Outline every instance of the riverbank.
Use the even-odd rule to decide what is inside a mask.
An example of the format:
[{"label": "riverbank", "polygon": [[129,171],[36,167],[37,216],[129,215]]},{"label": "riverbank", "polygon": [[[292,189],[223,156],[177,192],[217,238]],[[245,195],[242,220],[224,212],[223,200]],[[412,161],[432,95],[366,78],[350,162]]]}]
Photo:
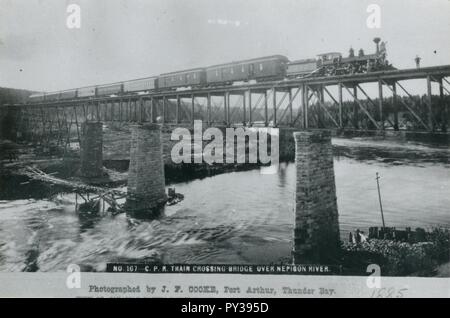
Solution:
[{"label": "riverbank", "polygon": [[370,239],[364,242],[358,243],[352,243],[346,242],[342,244],[342,264],[344,273],[351,275],[363,274],[360,270],[367,268],[371,263],[380,266],[382,276],[412,276],[431,277],[441,275],[445,273],[444,269],[450,258],[450,233],[448,229],[439,228],[435,228],[427,234],[427,239],[422,242],[413,243],[403,242],[385,239]]}]

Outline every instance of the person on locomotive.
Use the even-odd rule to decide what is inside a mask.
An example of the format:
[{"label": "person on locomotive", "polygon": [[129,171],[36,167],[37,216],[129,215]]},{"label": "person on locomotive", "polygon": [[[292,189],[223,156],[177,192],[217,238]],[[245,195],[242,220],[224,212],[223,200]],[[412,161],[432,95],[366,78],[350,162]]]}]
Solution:
[{"label": "person on locomotive", "polygon": [[379,52],[380,54],[384,54],[385,56],[386,52],[386,42],[382,41],[380,44],[380,48]]},{"label": "person on locomotive", "polygon": [[417,54],[415,58],[415,60],[414,58],[416,64],[416,68],[420,68],[420,63],[421,59]]}]

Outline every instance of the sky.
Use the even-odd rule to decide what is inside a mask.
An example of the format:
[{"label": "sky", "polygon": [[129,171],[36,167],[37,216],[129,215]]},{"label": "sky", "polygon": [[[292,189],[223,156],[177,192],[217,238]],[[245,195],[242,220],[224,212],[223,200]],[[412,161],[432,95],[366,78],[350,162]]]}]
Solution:
[{"label": "sky", "polygon": [[[398,68],[413,68],[416,54],[422,58],[422,66],[450,64],[450,0],[319,0],[37,0],[0,0],[0,86],[41,91],[52,91],[127,80],[161,74],[167,72],[275,54],[285,55],[291,60],[314,57],[319,53],[337,51],[347,55],[351,45],[357,50],[362,47],[368,54],[374,51],[373,37],[378,36],[387,42],[388,59]],[[81,27],[69,29],[65,23],[69,15],[66,11],[69,4],[79,4],[81,11]],[[371,3],[380,6],[380,28],[368,28],[366,21],[370,14],[366,10]]]}]

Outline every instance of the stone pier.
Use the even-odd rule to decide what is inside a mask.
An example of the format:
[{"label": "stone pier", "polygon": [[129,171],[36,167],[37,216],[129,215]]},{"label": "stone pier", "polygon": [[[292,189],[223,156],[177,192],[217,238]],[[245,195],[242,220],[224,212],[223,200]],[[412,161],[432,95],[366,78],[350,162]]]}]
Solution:
[{"label": "stone pier", "polygon": [[294,246],[293,251],[294,263],[336,264],[339,253],[340,240],[337,203],[331,140],[331,133],[327,131],[304,131],[294,133],[295,144],[296,178]]},{"label": "stone pier", "polygon": [[128,180],[128,195],[126,205],[127,210],[131,212],[143,213],[147,216],[152,216],[154,212],[166,202],[164,168],[160,125],[154,124],[144,124],[142,125],[136,125],[132,127],[132,132],[130,152],[130,160]]},{"label": "stone pier", "polygon": [[82,124],[82,132],[80,152],[81,152],[81,174],[83,177],[92,178],[101,177],[103,173],[103,133],[102,129],[103,125],[101,122],[86,122]]}]

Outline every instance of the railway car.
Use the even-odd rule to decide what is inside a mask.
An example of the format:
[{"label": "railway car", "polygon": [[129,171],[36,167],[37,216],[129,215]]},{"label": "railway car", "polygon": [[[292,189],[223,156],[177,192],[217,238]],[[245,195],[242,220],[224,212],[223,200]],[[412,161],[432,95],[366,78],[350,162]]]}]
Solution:
[{"label": "railway car", "polygon": [[197,69],[183,70],[185,71],[174,72],[162,74],[158,78],[158,89],[168,89],[180,87],[194,86],[205,85],[206,83],[206,76],[204,68],[195,68]]},{"label": "railway car", "polygon": [[286,66],[289,61],[288,58],[280,55],[275,56],[267,57],[254,60],[250,65],[250,71],[252,78],[257,79],[267,79],[284,78],[286,73]]},{"label": "railway car", "polygon": [[29,96],[29,100],[32,102],[43,102],[45,99],[45,93],[41,92],[43,93],[36,93],[32,94]]},{"label": "railway car", "polygon": [[125,93],[129,92],[150,91],[157,89],[157,77],[148,77],[150,78],[145,78],[134,80],[124,82],[123,88]]},{"label": "railway car", "polygon": [[61,91],[59,95],[59,99],[72,99],[77,97],[77,89],[73,89],[69,90]]},{"label": "railway car", "polygon": [[45,96],[45,100],[48,101],[52,101],[59,100],[60,98],[60,92],[49,92],[51,93],[46,93]]},{"label": "railway car", "polygon": [[115,83],[113,84],[107,84],[99,86],[97,86],[96,96],[101,96],[118,95],[122,93],[123,91],[123,84],[121,83]]},{"label": "railway car", "polygon": [[206,76],[208,84],[214,84],[219,83],[219,84],[236,81],[250,80],[250,63],[246,62],[235,62],[225,64],[217,65],[206,68]]},{"label": "railway car", "polygon": [[82,98],[83,97],[94,97],[96,94],[96,87],[94,86],[91,86],[87,87],[83,87],[78,89],[78,97]]},{"label": "railway car", "polygon": [[253,79],[269,79],[284,78],[286,71],[286,66],[289,61],[286,56],[278,55],[270,56],[235,62],[217,65],[206,68],[206,80],[208,84],[224,84],[239,81],[245,81]]}]

